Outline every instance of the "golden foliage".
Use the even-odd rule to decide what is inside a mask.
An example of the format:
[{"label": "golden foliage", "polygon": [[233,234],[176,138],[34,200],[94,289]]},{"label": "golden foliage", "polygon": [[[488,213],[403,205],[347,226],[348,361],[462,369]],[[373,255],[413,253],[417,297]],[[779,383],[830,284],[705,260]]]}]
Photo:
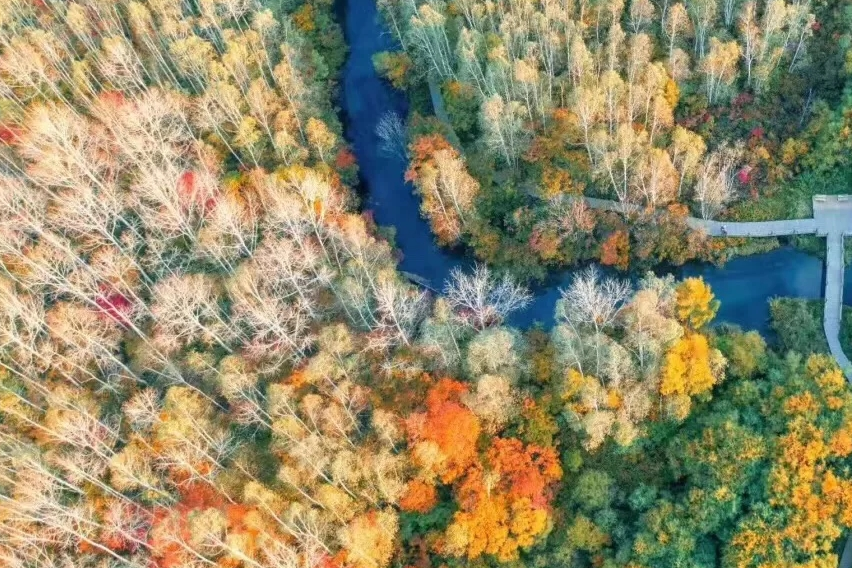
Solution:
[{"label": "golden foliage", "polygon": [[710,288],[701,277],[684,279],[676,288],[676,309],[678,320],[696,330],[700,329],[714,318],[719,305]]},{"label": "golden foliage", "polygon": [[396,536],[398,529],[398,521],[396,513],[386,509],[386,511],[374,511],[358,516],[341,531],[341,541],[346,549],[348,565],[354,568],[381,568],[388,565],[394,552]]},{"label": "golden foliage", "polygon": [[710,348],[706,337],[700,334],[694,333],[685,336],[676,342],[666,355],[661,377],[660,392],[663,396],[680,395],[695,395],[706,391],[712,388],[716,380],[713,374],[710,358]]}]

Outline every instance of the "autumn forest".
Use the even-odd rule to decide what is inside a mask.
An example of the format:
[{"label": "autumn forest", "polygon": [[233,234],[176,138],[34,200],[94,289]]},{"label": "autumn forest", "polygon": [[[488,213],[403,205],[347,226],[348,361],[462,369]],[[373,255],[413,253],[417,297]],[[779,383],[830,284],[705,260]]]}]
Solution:
[{"label": "autumn forest", "polygon": [[[365,206],[365,188],[339,100],[348,52],[344,20],[353,0],[0,0],[0,568],[835,568],[852,524],[852,389],[821,343],[804,341],[802,304],[774,301],[771,336],[717,320],[720,302],[702,277],[674,278],[664,268],[696,260],[718,262],[749,251],[747,243],[691,230],[686,218],[771,219],[802,215],[812,195],[848,178],[852,108],[852,3],[839,0],[377,0],[380,17],[396,49],[376,53],[369,64],[408,101],[408,117],[378,117],[377,136],[407,160],[405,177],[437,244],[471,261],[432,286],[398,268],[403,252]],[[564,266],[575,267],[548,325],[514,326],[511,318],[531,304],[534,286]],[[582,197],[615,199],[624,210],[592,210]]]}]

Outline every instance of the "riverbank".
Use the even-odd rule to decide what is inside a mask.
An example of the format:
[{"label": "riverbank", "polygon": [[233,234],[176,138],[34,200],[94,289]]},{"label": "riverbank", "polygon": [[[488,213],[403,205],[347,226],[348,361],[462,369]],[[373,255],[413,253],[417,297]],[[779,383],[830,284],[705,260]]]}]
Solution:
[{"label": "riverbank", "polygon": [[[434,289],[441,290],[452,268],[472,265],[472,259],[436,246],[428,224],[420,215],[419,200],[403,177],[408,164],[404,155],[382,150],[383,141],[375,132],[383,116],[406,117],[410,106],[406,94],[395,89],[375,72],[372,62],[372,54],[394,48],[392,37],[382,29],[374,2],[359,2],[359,9],[347,15],[345,29],[350,56],[344,67],[341,98],[345,132],[358,160],[362,186],[364,209],[370,211],[377,224],[387,229],[401,255],[400,270],[415,275]],[[661,267],[658,272],[669,272],[678,277],[701,276],[711,285],[722,306],[717,321],[724,321],[771,336],[768,300],[777,297],[792,297],[817,300],[822,297],[824,265],[820,259],[789,246],[774,247],[778,239],[752,239],[755,249],[773,249],[756,255],[735,257],[721,267],[703,263],[689,263],[680,267]],[[560,296],[559,290],[569,283],[575,270],[554,272],[545,284],[533,287],[534,300],[527,309],[513,317],[510,324],[524,328],[539,322],[548,328],[552,323],[555,304]],[[852,276],[846,279],[845,299],[847,304],[852,296]]]},{"label": "riverbank", "polygon": [[[348,13],[346,29],[351,55],[344,70],[342,101],[346,110],[345,131],[358,159],[364,195],[364,208],[370,211],[378,224],[389,229],[401,254],[400,269],[414,275],[416,280],[427,283],[431,288],[438,289],[454,267],[470,265],[471,260],[435,246],[428,223],[420,217],[419,201],[403,178],[407,165],[403,154],[381,151],[382,140],[375,131],[383,116],[406,117],[409,103],[403,94],[378,77],[372,65],[372,55],[389,47],[393,42],[380,28],[374,2],[353,0],[359,8]],[[809,312],[820,307],[824,286],[824,261],[789,246],[782,246],[761,254],[731,259],[724,267],[695,263],[672,269],[660,268],[676,277],[701,276],[710,284],[721,305],[716,321],[733,323],[771,337],[769,299],[781,296],[803,298]],[[525,311],[512,317],[510,325],[526,328],[538,322],[548,326],[552,323],[554,307],[560,296],[560,289],[570,282],[574,271],[568,270],[551,275],[546,285],[534,287],[534,301]],[[779,245],[777,239],[749,239],[755,248]],[[852,278],[846,278],[845,299],[850,299]]]}]

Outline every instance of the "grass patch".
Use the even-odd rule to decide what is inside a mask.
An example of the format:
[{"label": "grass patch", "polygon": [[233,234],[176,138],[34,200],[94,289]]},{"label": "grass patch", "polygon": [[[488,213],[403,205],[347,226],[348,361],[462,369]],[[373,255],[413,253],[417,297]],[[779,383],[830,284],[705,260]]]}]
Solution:
[{"label": "grass patch", "polygon": [[[808,300],[793,298],[777,298],[770,301],[771,326],[776,335],[779,346],[785,351],[795,351],[804,355],[812,353],[830,353],[823,329],[823,316],[824,304],[822,300]],[[840,343],[845,353],[852,353],[852,308],[844,306],[842,314],[840,337]]]},{"label": "grass patch", "polygon": [[783,245],[781,241],[778,237],[764,237],[758,238],[753,237],[749,238],[734,238],[726,239],[726,251],[728,259],[740,256],[746,256],[768,252],[778,248]]},{"label": "grass patch", "polygon": [[845,171],[845,168],[839,168],[830,175],[817,175],[809,172],[800,175],[793,180],[778,187],[769,195],[764,195],[756,199],[748,199],[735,204],[728,211],[730,220],[745,221],[757,221],[811,217],[813,213],[812,204],[812,197],[817,194],[832,195],[852,193],[852,173]]}]

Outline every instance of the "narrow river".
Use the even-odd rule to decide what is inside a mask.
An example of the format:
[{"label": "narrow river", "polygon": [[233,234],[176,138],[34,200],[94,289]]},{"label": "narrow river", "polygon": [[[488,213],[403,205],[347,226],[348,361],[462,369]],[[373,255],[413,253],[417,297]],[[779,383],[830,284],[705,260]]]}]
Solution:
[{"label": "narrow river", "polygon": [[[411,185],[404,182],[405,158],[385,150],[375,128],[384,115],[394,114],[404,120],[408,109],[405,95],[377,76],[372,64],[372,54],[394,48],[393,38],[381,25],[374,0],[345,0],[345,31],[350,53],[343,74],[341,101],[345,118],[345,131],[357,157],[365,196],[364,210],[371,210],[379,226],[394,228],[396,245],[403,254],[399,269],[424,278],[440,289],[453,267],[470,265],[471,261],[440,248],[434,244],[428,224],[419,216],[419,200],[413,195]],[[700,275],[711,285],[722,306],[716,320],[735,323],[746,329],[754,329],[766,334],[769,330],[768,299],[783,296],[817,299],[822,298],[824,266],[822,260],[786,246],[767,253],[734,259],[721,268],[705,264],[691,263],[674,271],[677,277]],[[538,321],[550,326],[559,290],[570,283],[572,272],[567,270],[553,278],[550,284],[536,289],[534,302],[523,312],[513,317],[511,323],[522,328]],[[847,269],[845,303],[852,297],[852,271]]]}]

